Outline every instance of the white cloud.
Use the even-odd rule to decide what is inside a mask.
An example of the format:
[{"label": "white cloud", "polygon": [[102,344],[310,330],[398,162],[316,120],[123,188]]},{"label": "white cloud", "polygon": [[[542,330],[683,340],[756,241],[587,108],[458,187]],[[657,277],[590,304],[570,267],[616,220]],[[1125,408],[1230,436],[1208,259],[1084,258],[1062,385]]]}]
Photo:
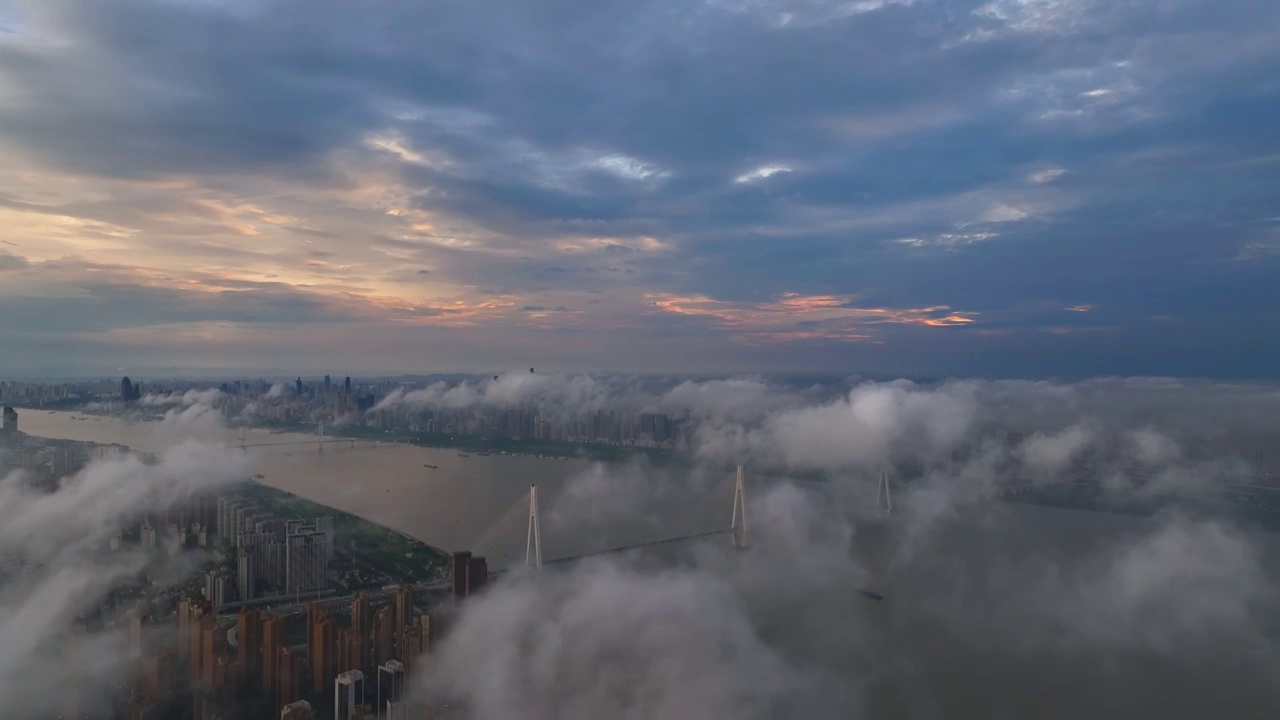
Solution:
[{"label": "white cloud", "polygon": [[776,174],[792,172],[792,168],[784,165],[764,165],[736,177],[734,181],[740,184],[748,183],[768,178]]},{"label": "white cloud", "polygon": [[1005,203],[997,202],[990,206],[983,214],[980,219],[981,222],[1015,222],[1025,219],[1030,216],[1029,212],[1019,207]]},{"label": "white cloud", "polygon": [[1051,182],[1062,176],[1067,172],[1064,168],[1058,167],[1048,167],[1029,174],[1026,178],[1027,181],[1034,184],[1043,184]]},{"label": "white cloud", "polygon": [[670,174],[661,169],[630,156],[615,153],[600,157],[589,164],[593,167],[607,171],[625,179],[638,180],[660,179]]}]

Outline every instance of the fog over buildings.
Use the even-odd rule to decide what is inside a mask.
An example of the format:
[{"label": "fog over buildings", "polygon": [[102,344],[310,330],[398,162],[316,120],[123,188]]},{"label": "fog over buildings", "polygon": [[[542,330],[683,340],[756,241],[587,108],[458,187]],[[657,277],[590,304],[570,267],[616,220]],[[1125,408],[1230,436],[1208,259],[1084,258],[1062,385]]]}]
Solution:
[{"label": "fog over buildings", "polygon": [[[526,381],[504,376],[406,388],[387,385],[347,426],[377,427],[396,406],[458,412],[505,406],[569,418],[578,413],[670,414],[679,429],[670,447],[622,446],[689,464],[665,465],[652,455],[594,464],[543,507],[544,532],[590,534],[632,523],[659,535],[684,504],[720,494],[732,463],[747,463],[750,549],[734,550],[724,536],[658,550],[596,557],[532,574],[516,567],[451,608],[448,599],[424,601],[438,636],[406,677],[404,708],[446,708],[475,718],[852,717],[1198,716],[1209,706],[1232,718],[1275,702],[1277,555],[1274,444],[1280,395],[1274,387],[1151,379],[1107,379],[1074,384],[959,380],[936,384],[847,382],[797,388],[752,378],[693,381],[574,375]],[[51,684],[75,677],[106,709],[120,702],[111,684],[131,681],[127,644],[119,634],[80,631],[74,617],[139,565],[130,552],[87,563],[123,516],[176,504],[194,492],[218,490],[250,474],[235,448],[193,444],[181,436],[244,414],[235,393],[194,387],[136,401],[142,414],[164,411],[154,429],[174,445],[147,464],[129,456],[95,461],[52,494],[30,490],[21,470],[4,480],[0,547],[33,569],[6,584],[3,700],[38,711],[56,697]],[[891,480],[892,514],[878,519],[876,491],[882,473]],[[266,382],[255,402],[304,407]],[[337,664],[323,700],[308,699],[316,713],[332,712]],[[165,569],[175,581],[193,572],[176,555]],[[323,393],[305,401],[309,412],[333,412]],[[379,667],[361,669],[371,689]],[[373,476],[350,482],[376,487]]]}]

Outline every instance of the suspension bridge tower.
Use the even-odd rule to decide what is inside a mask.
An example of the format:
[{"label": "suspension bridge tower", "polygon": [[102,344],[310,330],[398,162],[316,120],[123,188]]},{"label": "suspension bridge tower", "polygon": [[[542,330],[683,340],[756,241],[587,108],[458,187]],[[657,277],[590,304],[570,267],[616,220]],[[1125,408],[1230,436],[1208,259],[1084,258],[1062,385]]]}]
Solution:
[{"label": "suspension bridge tower", "polygon": [[733,510],[731,525],[734,548],[743,549],[748,548],[745,488],[745,474],[743,465],[738,465],[736,474]]},{"label": "suspension bridge tower", "polygon": [[530,567],[539,572],[542,568],[542,548],[537,499],[537,485],[531,485],[529,496],[529,516],[526,551],[526,567]]},{"label": "suspension bridge tower", "polygon": [[877,493],[876,516],[881,519],[890,517],[892,510],[892,504],[891,489],[887,472],[882,472],[878,484]]}]

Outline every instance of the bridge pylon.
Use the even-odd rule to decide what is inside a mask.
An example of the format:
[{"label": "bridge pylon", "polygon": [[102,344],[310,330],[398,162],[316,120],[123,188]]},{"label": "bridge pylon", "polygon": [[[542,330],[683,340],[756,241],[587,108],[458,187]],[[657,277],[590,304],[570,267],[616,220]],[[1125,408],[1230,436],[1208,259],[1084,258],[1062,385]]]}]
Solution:
[{"label": "bridge pylon", "polygon": [[876,514],[878,518],[886,518],[890,517],[892,510],[892,503],[891,490],[887,472],[882,472],[878,483],[877,496]]},{"label": "bridge pylon", "polygon": [[541,571],[543,561],[537,497],[537,490],[536,485],[531,485],[529,496],[529,519],[526,552],[526,567],[531,567],[536,571]]},{"label": "bridge pylon", "polygon": [[735,484],[733,512],[731,525],[734,548],[743,549],[748,547],[745,489],[745,477],[744,466],[740,464],[737,468]]}]

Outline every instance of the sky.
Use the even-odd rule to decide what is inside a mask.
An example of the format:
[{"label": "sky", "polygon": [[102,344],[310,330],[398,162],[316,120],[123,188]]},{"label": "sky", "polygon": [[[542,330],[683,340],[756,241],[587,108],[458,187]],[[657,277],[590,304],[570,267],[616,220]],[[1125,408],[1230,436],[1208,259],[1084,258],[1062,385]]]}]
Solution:
[{"label": "sky", "polygon": [[830,371],[915,376],[1018,376],[1173,375],[1273,379],[1280,367],[1280,4],[1253,0],[703,0],[385,1],[289,0],[0,0],[0,369],[12,374],[154,372],[164,368],[288,369],[303,372],[445,372],[541,366],[549,369],[698,372]]}]

